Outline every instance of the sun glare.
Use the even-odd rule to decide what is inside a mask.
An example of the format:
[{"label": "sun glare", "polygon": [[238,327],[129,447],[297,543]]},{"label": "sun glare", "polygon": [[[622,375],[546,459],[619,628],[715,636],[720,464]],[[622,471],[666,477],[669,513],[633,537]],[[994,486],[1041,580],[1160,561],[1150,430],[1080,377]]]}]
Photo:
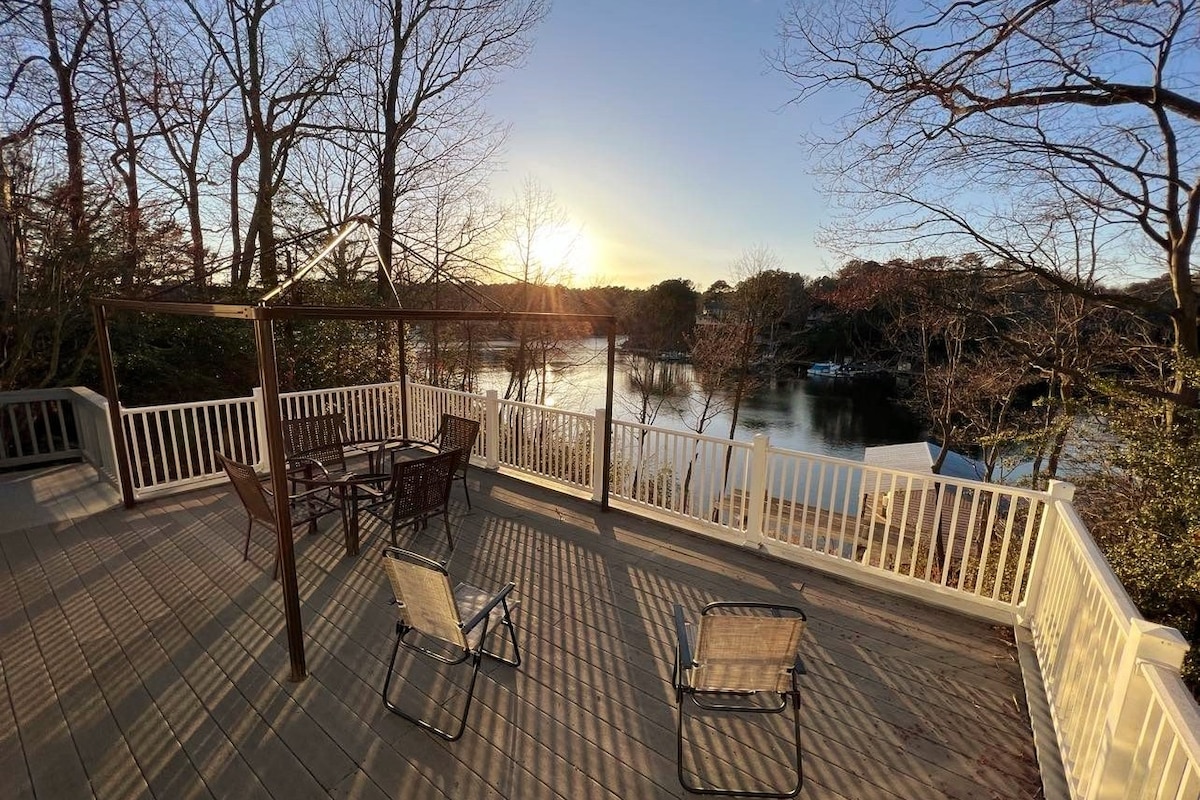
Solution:
[{"label": "sun glare", "polygon": [[530,247],[530,258],[532,265],[546,274],[549,279],[579,285],[596,273],[595,249],[592,241],[581,228],[565,225],[541,227],[534,235]]}]

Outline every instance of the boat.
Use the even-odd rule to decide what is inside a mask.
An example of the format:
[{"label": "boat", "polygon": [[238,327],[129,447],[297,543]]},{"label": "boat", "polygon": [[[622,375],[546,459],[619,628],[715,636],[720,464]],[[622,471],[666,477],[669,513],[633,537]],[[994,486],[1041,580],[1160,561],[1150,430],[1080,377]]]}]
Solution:
[{"label": "boat", "polygon": [[835,362],[818,362],[808,366],[807,373],[807,377],[837,377],[842,371],[842,365]]}]

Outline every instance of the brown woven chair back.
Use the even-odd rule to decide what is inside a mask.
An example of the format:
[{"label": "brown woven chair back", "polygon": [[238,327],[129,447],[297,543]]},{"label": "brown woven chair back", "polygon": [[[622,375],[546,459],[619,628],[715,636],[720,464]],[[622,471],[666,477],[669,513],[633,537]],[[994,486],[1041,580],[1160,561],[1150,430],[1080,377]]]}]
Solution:
[{"label": "brown woven chair back", "polygon": [[345,461],[343,428],[343,415],[338,412],[318,415],[302,417],[283,421],[283,435],[285,451],[288,458],[306,457],[319,462],[328,470],[332,471],[336,470],[345,471]]},{"label": "brown woven chair back", "polygon": [[237,494],[251,518],[260,520],[273,528],[276,522],[272,503],[265,493],[257,475],[252,467],[227,458],[218,452],[216,457],[229,478]]},{"label": "brown woven chair back", "polygon": [[443,414],[439,435],[438,448],[440,452],[447,452],[451,450],[460,450],[462,454],[457,468],[464,469],[469,462],[470,457],[480,430],[480,423],[476,420],[469,419],[448,414]]},{"label": "brown woven chair back", "polygon": [[697,638],[695,660],[699,665],[693,673],[692,686],[699,691],[765,691],[786,692],[793,681],[789,670],[794,666],[806,622],[802,618],[716,614],[702,616]]},{"label": "brown woven chair back", "polygon": [[393,508],[392,517],[394,525],[405,519],[424,515],[444,509],[447,505],[453,477],[461,455],[459,449],[421,459],[397,463],[393,469],[392,484]]}]

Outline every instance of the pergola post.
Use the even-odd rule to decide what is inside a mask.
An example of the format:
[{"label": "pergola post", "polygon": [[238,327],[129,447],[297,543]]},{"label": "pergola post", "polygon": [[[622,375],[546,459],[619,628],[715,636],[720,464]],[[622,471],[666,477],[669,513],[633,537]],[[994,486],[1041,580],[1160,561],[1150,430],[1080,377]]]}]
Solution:
[{"label": "pergola post", "polygon": [[602,484],[600,498],[600,506],[602,511],[608,511],[610,493],[613,408],[614,399],[615,363],[615,348],[616,330],[615,319],[609,318],[607,322],[607,357],[606,380],[605,413],[605,426],[603,438],[603,457]]},{"label": "pergola post", "polygon": [[303,681],[307,676],[294,549],[281,420],[278,379],[272,322],[261,309],[256,309],[253,318],[262,396],[263,428],[266,433],[266,451],[273,495],[280,560],[280,579],[283,596],[292,681]]},{"label": "pergola post", "polygon": [[107,404],[112,439],[116,456],[118,476],[123,503],[126,508],[133,508],[135,504],[130,458],[120,413],[120,401],[108,325],[107,311],[103,305],[93,301],[92,309],[99,353],[102,382]]}]

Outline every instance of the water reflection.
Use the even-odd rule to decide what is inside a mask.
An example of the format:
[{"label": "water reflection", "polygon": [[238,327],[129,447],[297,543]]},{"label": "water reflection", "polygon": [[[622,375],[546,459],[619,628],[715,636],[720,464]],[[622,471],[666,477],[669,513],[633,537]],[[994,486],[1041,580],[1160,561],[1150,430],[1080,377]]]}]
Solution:
[{"label": "water reflection", "polygon": [[[889,397],[881,384],[797,378],[764,385],[745,399],[739,418],[736,438],[747,442],[757,433],[768,434],[774,446],[859,460],[866,446],[917,441],[924,435],[921,426],[908,411]],[[549,366],[548,403],[560,409],[588,412],[604,406],[605,356],[603,340],[591,340],[556,357]],[[614,417],[625,420],[636,420],[641,403],[629,357],[618,357]],[[666,428],[688,431],[686,404],[677,398],[672,404],[683,411],[664,405],[653,424]],[[503,390],[508,376],[501,367],[485,368],[480,381],[481,388]],[[657,364],[658,368],[673,381],[690,381],[693,375],[689,364]],[[703,433],[717,437],[728,436],[729,413],[720,414]]]}]

